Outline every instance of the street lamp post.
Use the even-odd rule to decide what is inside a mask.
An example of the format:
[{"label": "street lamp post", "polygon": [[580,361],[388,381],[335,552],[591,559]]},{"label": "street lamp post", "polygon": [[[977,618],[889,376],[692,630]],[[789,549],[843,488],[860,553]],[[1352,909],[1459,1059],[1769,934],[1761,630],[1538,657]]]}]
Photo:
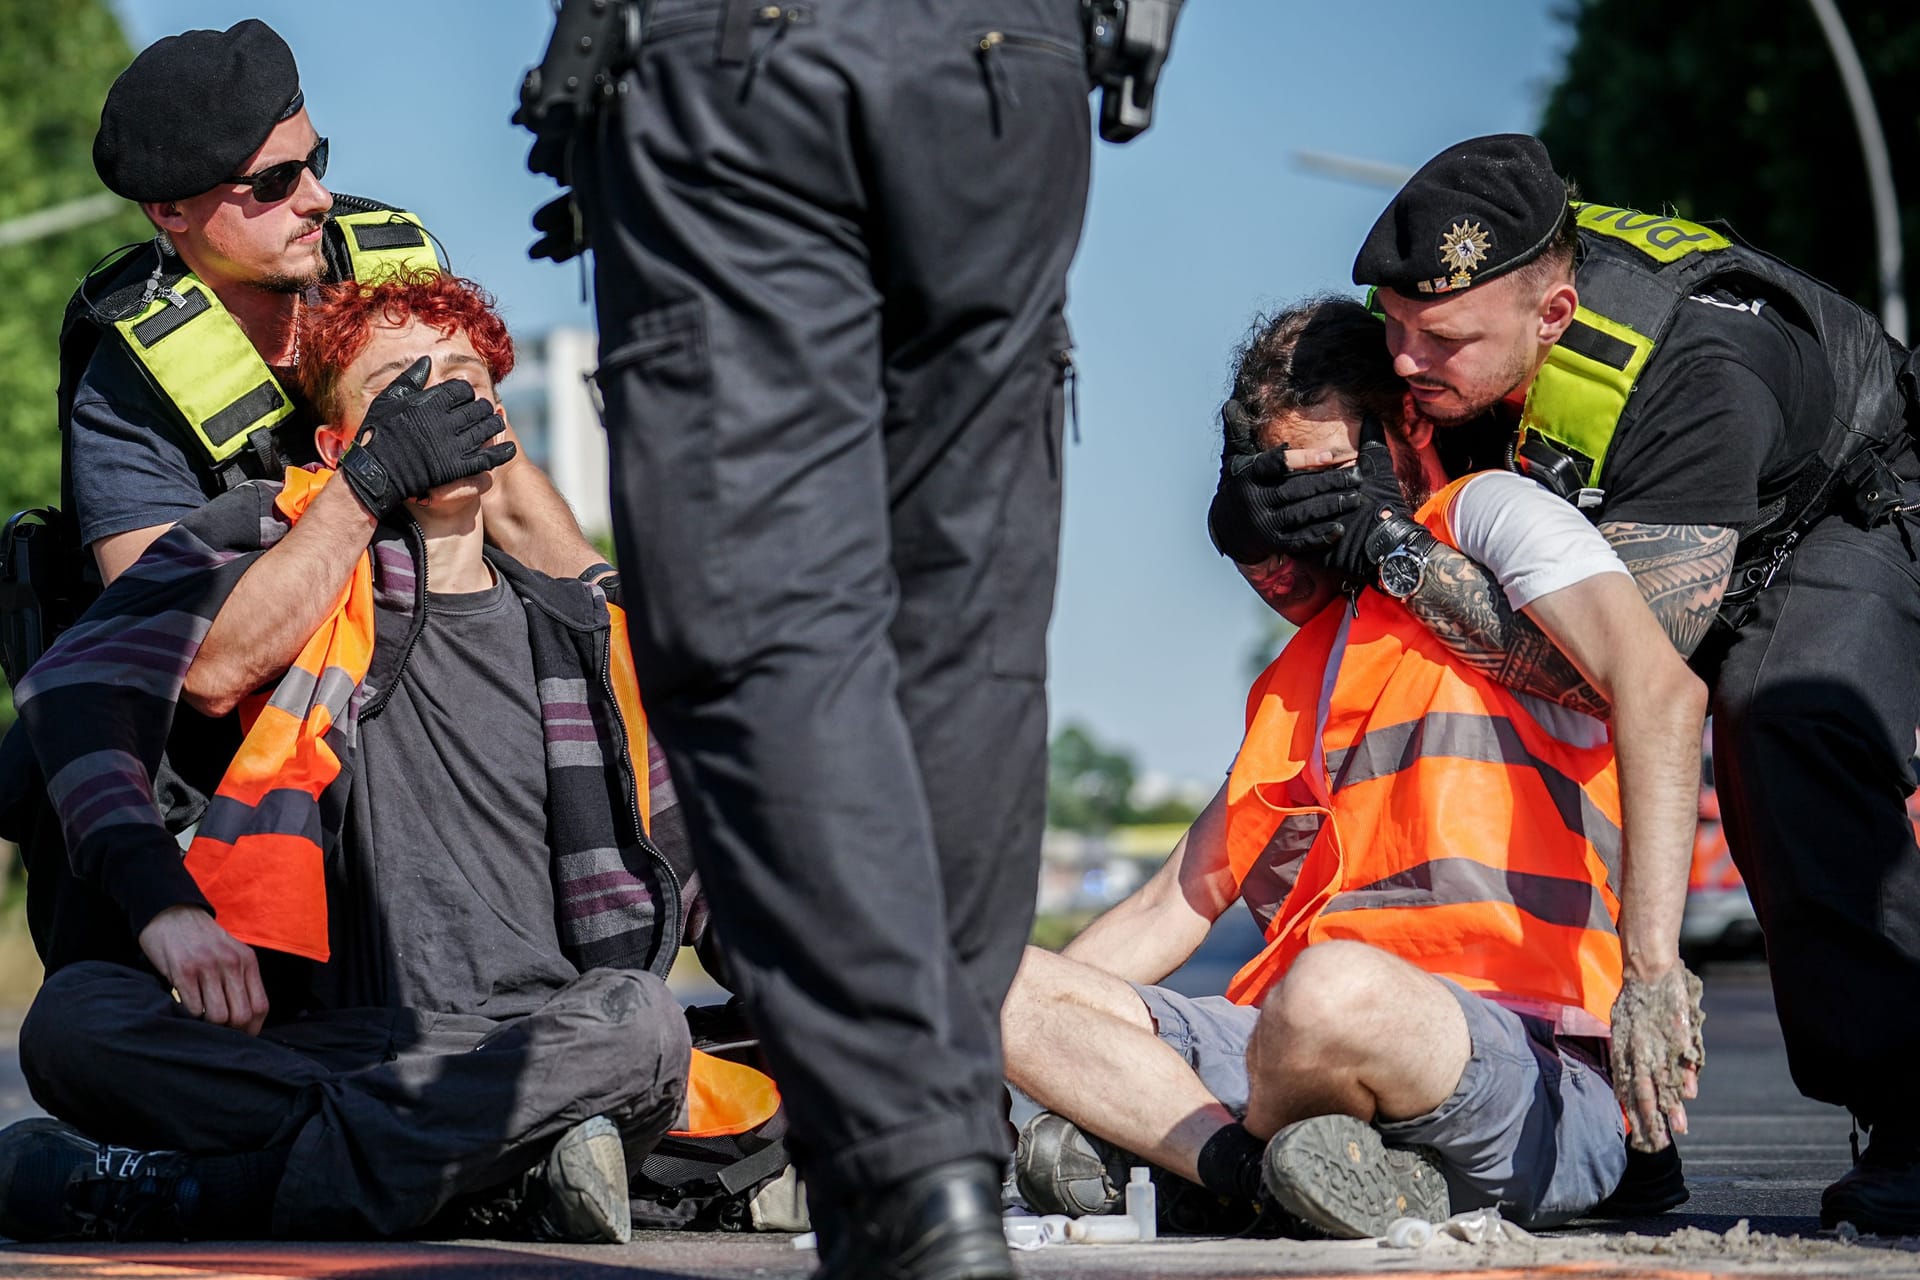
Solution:
[{"label": "street lamp post", "polygon": [[1882,303],[1882,321],[1889,334],[1904,344],[1907,340],[1907,317],[1903,280],[1903,260],[1899,215],[1886,142],[1863,68],[1852,40],[1833,0],[1808,0],[1831,50],[1844,84],[1864,156],[1876,229],[1878,280]]}]

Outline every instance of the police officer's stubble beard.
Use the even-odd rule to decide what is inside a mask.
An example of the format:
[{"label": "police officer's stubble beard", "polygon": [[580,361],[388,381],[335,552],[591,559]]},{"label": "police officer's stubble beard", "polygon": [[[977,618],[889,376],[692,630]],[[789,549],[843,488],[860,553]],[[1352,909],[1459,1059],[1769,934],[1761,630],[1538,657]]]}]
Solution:
[{"label": "police officer's stubble beard", "polygon": [[1472,395],[1451,383],[1412,379],[1417,385],[1444,387],[1460,398],[1460,407],[1453,408],[1424,402],[1420,407],[1428,419],[1443,428],[1474,420],[1498,404],[1526,389],[1545,358],[1545,349],[1531,343],[1520,343],[1510,351],[1495,375],[1489,378],[1490,390]]},{"label": "police officer's stubble beard", "polygon": [[[324,251],[319,241],[312,248],[312,263],[310,269],[300,273],[270,273],[255,282],[256,286],[266,292],[289,294],[301,294],[321,283],[325,276],[326,266]],[[323,216],[307,221],[298,232],[289,238],[289,242],[322,227],[327,219]]]}]

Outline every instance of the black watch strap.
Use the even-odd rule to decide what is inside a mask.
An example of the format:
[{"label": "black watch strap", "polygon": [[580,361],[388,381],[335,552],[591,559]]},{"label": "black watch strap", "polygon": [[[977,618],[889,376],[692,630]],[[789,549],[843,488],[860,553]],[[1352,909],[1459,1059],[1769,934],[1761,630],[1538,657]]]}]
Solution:
[{"label": "black watch strap", "polygon": [[1369,536],[1365,548],[1367,559],[1376,565],[1396,548],[1409,547],[1421,554],[1429,553],[1437,541],[1423,525],[1404,514],[1396,514],[1380,522]]},{"label": "black watch strap", "polygon": [[349,447],[341,457],[338,470],[366,507],[377,516],[386,516],[399,502],[394,483],[385,467],[365,448],[355,445]]}]

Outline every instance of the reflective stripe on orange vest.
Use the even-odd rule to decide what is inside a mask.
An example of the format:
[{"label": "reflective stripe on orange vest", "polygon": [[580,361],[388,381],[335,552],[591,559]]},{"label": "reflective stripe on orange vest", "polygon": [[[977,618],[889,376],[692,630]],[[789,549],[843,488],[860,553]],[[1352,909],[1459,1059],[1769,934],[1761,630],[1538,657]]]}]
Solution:
[{"label": "reflective stripe on orange vest", "polygon": [[[241,708],[246,736],[221,781],[186,854],[186,866],[229,934],[243,942],[323,962],[329,958],[326,892],[317,818],[320,796],[340,775],[340,760],[326,740],[331,733],[353,733],[347,702],[366,675],[372,656],[375,618],[369,553],[363,552],[330,612],[270,694],[252,696]],[[335,473],[289,468],[275,506],[295,522]],[[277,823],[276,812],[290,817]]]},{"label": "reflective stripe on orange vest", "polygon": [[[1269,945],[1236,975],[1226,994],[1243,1005],[1259,1002],[1305,946],[1335,937],[1371,944],[1463,986],[1546,1011],[1566,1011],[1571,1023],[1594,1031],[1606,1025],[1621,980],[1615,880],[1620,850],[1620,809],[1612,747],[1563,743],[1539,723],[1518,697],[1457,662],[1401,604],[1375,591],[1365,591],[1353,615],[1339,602],[1310,621],[1250,691],[1247,736],[1228,784],[1228,856],[1242,895],[1265,925]],[[1463,480],[1431,498],[1419,517],[1444,543],[1454,544],[1445,515]]]}]

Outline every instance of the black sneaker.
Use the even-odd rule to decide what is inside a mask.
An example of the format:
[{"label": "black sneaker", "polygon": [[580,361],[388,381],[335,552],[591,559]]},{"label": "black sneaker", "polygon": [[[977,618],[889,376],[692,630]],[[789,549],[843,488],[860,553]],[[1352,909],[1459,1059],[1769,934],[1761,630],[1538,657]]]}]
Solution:
[{"label": "black sneaker", "polygon": [[1920,1131],[1897,1129],[1880,1123],[1871,1129],[1869,1144],[1852,1169],[1823,1192],[1821,1203],[1821,1225],[1829,1230],[1846,1221],[1861,1233],[1890,1237],[1920,1235]]},{"label": "black sneaker", "polygon": [[1450,1203],[1446,1182],[1436,1157],[1424,1151],[1386,1147],[1373,1126],[1347,1115],[1313,1117],[1281,1129],[1268,1144],[1263,1159],[1263,1182],[1280,1207],[1336,1238],[1381,1237],[1395,1218],[1412,1217],[1437,1222],[1449,1217]]},{"label": "black sneaker", "polygon": [[185,1239],[201,1193],[190,1158],[180,1152],[139,1150],[96,1143],[58,1120],[35,1117],[0,1130],[0,1232],[17,1241]]},{"label": "black sneaker", "polygon": [[1690,1198],[1677,1145],[1671,1142],[1659,1152],[1643,1152],[1628,1144],[1626,1169],[1615,1191],[1592,1210],[1590,1216],[1614,1219],[1631,1219],[1658,1215],[1687,1202]]},{"label": "black sneaker", "polygon": [[1108,1142],[1088,1134],[1059,1114],[1044,1110],[1031,1118],[1019,1133],[1015,1154],[1015,1181],[1022,1197],[1034,1214],[1064,1214],[1071,1217],[1118,1212],[1131,1164],[1142,1163]]},{"label": "black sneaker", "polygon": [[621,1135],[615,1123],[603,1116],[595,1116],[568,1129],[532,1176],[526,1211],[530,1228],[537,1239],[578,1243],[627,1243],[632,1236],[627,1171]]}]

